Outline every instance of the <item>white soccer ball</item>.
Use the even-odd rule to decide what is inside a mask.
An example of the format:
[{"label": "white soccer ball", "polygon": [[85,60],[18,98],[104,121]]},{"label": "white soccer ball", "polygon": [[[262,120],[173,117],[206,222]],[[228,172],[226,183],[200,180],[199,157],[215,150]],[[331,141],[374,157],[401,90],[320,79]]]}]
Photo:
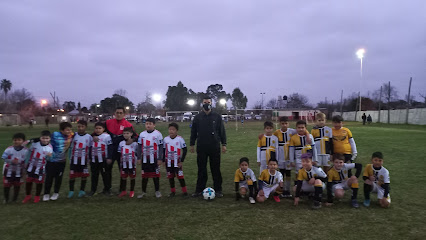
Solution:
[{"label": "white soccer ball", "polygon": [[208,187],[204,189],[203,192],[203,198],[206,200],[213,200],[215,197],[215,192],[213,188]]}]

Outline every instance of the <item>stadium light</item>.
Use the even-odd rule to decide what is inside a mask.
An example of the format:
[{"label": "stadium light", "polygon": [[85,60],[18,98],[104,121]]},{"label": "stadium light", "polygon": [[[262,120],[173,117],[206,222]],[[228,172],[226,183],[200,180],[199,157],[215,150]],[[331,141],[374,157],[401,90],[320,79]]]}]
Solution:
[{"label": "stadium light", "polygon": [[41,105],[43,108],[43,105],[47,105],[48,101],[47,103],[47,100],[43,99],[41,101]]},{"label": "stadium light", "polygon": [[193,106],[195,103],[196,102],[192,99],[189,99],[187,102],[188,105]]},{"label": "stadium light", "polygon": [[129,110],[131,108],[128,106],[126,106],[126,110]]},{"label": "stadium light", "polygon": [[220,104],[225,105],[227,101],[225,100],[227,99],[220,99],[219,102]]},{"label": "stadium light", "polygon": [[360,60],[360,83],[359,100],[359,111],[362,111],[361,104],[362,100],[361,93],[362,86],[363,70],[363,60],[365,52],[365,49],[363,48],[359,49],[358,49],[356,53],[357,56]]},{"label": "stadium light", "polygon": [[152,97],[155,102],[160,102],[162,97],[160,94],[153,94]]},{"label": "stadium light", "polygon": [[100,104],[97,104],[96,107],[100,107]]}]

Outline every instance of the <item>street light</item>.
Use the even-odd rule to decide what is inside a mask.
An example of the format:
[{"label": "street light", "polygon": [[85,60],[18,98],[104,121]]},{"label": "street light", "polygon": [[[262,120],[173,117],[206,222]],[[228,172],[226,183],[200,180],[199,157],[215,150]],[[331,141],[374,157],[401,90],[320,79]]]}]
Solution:
[{"label": "street light", "polygon": [[162,97],[160,94],[153,94],[153,96],[152,97],[155,102],[160,102]]},{"label": "street light", "polygon": [[41,101],[41,107],[43,107],[43,105],[47,105],[47,100],[43,99]]},{"label": "street light", "polygon": [[129,110],[131,108],[128,106],[126,106],[126,110]]},{"label": "street light", "polygon": [[263,109],[263,96],[266,94],[264,92],[259,94],[263,95],[262,96],[261,109]]},{"label": "street light", "polygon": [[225,100],[227,99],[220,99],[219,102],[221,105],[225,105],[227,101]]},{"label": "street light", "polygon": [[365,52],[365,49],[362,48],[360,49],[356,52],[357,57],[360,59],[360,77],[361,77],[360,81],[360,85],[359,100],[359,111],[362,111],[361,104],[361,92],[362,86],[363,70],[363,66],[362,64]]},{"label": "street light", "polygon": [[196,102],[192,99],[189,99],[187,102],[188,105],[193,106],[195,103]]}]

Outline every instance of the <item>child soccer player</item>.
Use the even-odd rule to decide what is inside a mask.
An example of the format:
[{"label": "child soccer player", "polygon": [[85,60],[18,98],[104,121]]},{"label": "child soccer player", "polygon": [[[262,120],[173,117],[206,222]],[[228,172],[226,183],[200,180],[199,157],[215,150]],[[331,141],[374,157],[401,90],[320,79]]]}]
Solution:
[{"label": "child soccer player", "polygon": [[285,176],[284,183],[284,189],[283,193],[280,197],[288,198],[293,196],[290,194],[291,182],[291,172],[292,168],[289,156],[289,145],[291,137],[297,133],[295,129],[289,128],[289,122],[288,117],[284,116],[280,118],[280,124],[281,128],[275,131],[274,134],[278,139],[278,146],[279,144],[278,153],[278,167],[283,176]]},{"label": "child soccer player", "polygon": [[246,196],[248,190],[249,192],[249,201],[251,204],[255,204],[255,198],[254,200],[255,193],[257,190],[257,185],[256,178],[254,173],[249,167],[249,162],[248,158],[244,157],[240,159],[239,169],[236,170],[234,180],[235,184],[236,200],[238,200],[241,198]]},{"label": "child soccer player", "polygon": [[[357,199],[358,190],[359,186],[358,181],[358,177],[360,176],[362,169],[362,165],[358,163],[345,163],[345,157],[341,154],[333,154],[333,167],[328,171],[327,176],[328,180],[327,185],[327,193],[328,199],[326,205],[330,207],[333,203],[333,195],[339,199],[343,198],[345,190],[352,190],[352,199],[351,203],[353,208],[358,208],[359,206]],[[351,168],[356,168],[355,176],[348,177],[348,170],[353,169]]]},{"label": "child soccer player", "polygon": [[13,202],[16,202],[19,194],[20,186],[23,182],[23,175],[24,171],[25,160],[27,153],[27,148],[24,147],[23,144],[25,140],[25,135],[22,133],[17,133],[12,136],[13,141],[13,145],[7,148],[3,153],[2,158],[4,162],[3,169],[3,176],[4,198],[4,203],[9,203],[9,197],[10,189],[12,186],[14,187]]},{"label": "child soccer player", "polygon": [[277,159],[278,151],[277,153],[278,145],[278,139],[277,137],[273,135],[274,129],[273,123],[269,121],[265,121],[267,122],[264,122],[264,133],[262,137],[258,140],[257,149],[257,160],[258,164],[260,167],[260,172],[261,172],[267,168],[268,164],[268,162],[272,159]]},{"label": "child soccer player", "polygon": [[372,164],[368,164],[365,168],[363,178],[365,182],[364,185],[364,193],[365,199],[363,205],[369,208],[370,204],[370,193],[377,193],[377,197],[379,201],[381,207],[386,208],[390,207],[391,200],[389,192],[390,190],[390,182],[389,171],[383,167],[383,154],[380,152],[376,152],[372,154]]},{"label": "child soccer player", "polygon": [[92,136],[86,133],[87,121],[83,120],[79,120],[77,123],[77,132],[74,136],[71,143],[71,148],[70,167],[69,186],[70,190],[67,198],[72,198],[74,195],[74,187],[76,178],[81,178],[81,184],[79,193],[78,198],[86,196],[85,188],[87,181],[87,177],[89,177],[88,162],[90,160],[89,155],[93,140]]},{"label": "child soccer player", "polygon": [[332,118],[333,126],[332,132],[333,140],[333,153],[339,153],[344,155],[345,159],[345,163],[349,163],[353,162],[356,158],[357,156],[357,152],[356,145],[351,132],[348,128],[344,127],[343,126],[343,119],[341,116],[337,115]]},{"label": "child soccer player", "polygon": [[159,131],[155,129],[155,118],[148,118],[145,123],[146,130],[140,133],[138,141],[139,146],[138,149],[138,163],[142,163],[142,194],[138,195],[138,198],[143,198],[146,193],[147,184],[149,178],[153,178],[155,189],[155,195],[158,199],[162,196],[159,190],[160,168],[163,150],[163,139],[162,135]]},{"label": "child soccer player", "polygon": [[332,143],[333,143],[332,139],[333,137],[331,127],[325,126],[326,120],[326,115],[323,113],[318,113],[316,116],[316,124],[311,131],[311,134],[314,138],[317,155],[317,159],[316,166],[321,167],[327,173],[329,169],[331,164],[330,160],[330,156],[332,149]]},{"label": "child soccer player", "polygon": [[167,176],[169,180],[171,191],[169,197],[174,197],[176,191],[174,178],[176,176],[180,183],[184,197],[188,195],[186,186],[183,172],[182,165],[185,159],[187,153],[187,149],[186,144],[184,140],[181,136],[177,135],[179,128],[178,124],[174,123],[170,123],[168,127],[169,136],[165,137],[164,140],[163,156],[164,156],[163,162],[165,162],[167,171]]},{"label": "child soccer player", "polygon": [[99,177],[101,173],[104,185],[103,192],[109,191],[108,186],[106,171],[107,164],[112,164],[112,157],[113,147],[111,137],[108,133],[105,132],[105,124],[101,122],[97,122],[95,125],[94,135],[93,133],[91,137],[97,136],[99,141],[93,141],[92,144],[90,154],[91,164],[90,162],[91,168],[91,191],[87,196],[92,196],[96,194]]},{"label": "child soccer player", "polygon": [[307,123],[303,120],[298,120],[296,126],[297,134],[292,136],[290,140],[289,148],[290,154],[290,160],[291,164],[295,166],[295,170],[296,176],[302,167],[302,157],[301,159],[302,154],[309,153],[311,154],[313,161],[316,161],[317,157],[316,149],[314,140],[312,142],[313,137],[307,132],[306,127]]},{"label": "child soccer player", "polygon": [[31,194],[32,190],[33,181],[36,185],[36,193],[34,199],[34,203],[38,203],[40,200],[40,196],[45,178],[45,166],[48,158],[52,157],[53,149],[52,145],[50,145],[51,132],[46,130],[41,132],[40,141],[32,143],[27,156],[26,163],[27,167],[26,192],[26,196],[23,201],[24,204],[31,200],[32,196]]},{"label": "child soccer player", "polygon": [[[43,198],[43,201],[56,200],[58,199],[64,170],[66,162],[66,153],[70,146],[71,141],[73,136],[72,129],[72,125],[67,122],[61,122],[59,125],[60,132],[54,132],[51,137],[51,144],[53,148],[53,153],[51,158],[47,159],[46,168],[46,173],[45,190]],[[53,182],[55,180],[54,193],[50,198],[50,192]]]},{"label": "child soccer player", "polygon": [[314,203],[312,207],[313,209],[317,209],[321,208],[321,202],[323,190],[325,186],[323,182],[327,176],[325,172],[320,168],[313,166],[312,161],[312,156],[310,153],[306,153],[301,156],[302,165],[302,169],[299,170],[297,177],[297,183],[295,187],[295,192],[294,205],[297,206],[300,198],[301,192],[306,193],[314,193]]},{"label": "child soccer player", "polygon": [[257,197],[257,201],[259,202],[263,202],[268,198],[271,193],[273,193],[273,197],[276,202],[280,202],[279,194],[281,194],[283,189],[283,178],[282,174],[278,171],[276,170],[278,166],[278,163],[276,159],[270,159],[268,163],[268,169],[263,170],[259,178],[259,191]]},{"label": "child soccer player", "polygon": [[129,127],[123,129],[123,134],[124,140],[119,143],[118,151],[121,155],[120,162],[120,175],[121,179],[120,184],[120,192],[119,197],[123,197],[127,195],[126,187],[127,181],[127,177],[130,177],[130,184],[131,182],[129,198],[134,198],[134,194],[136,171],[136,163],[137,155],[136,157],[137,152],[138,144],[132,140],[133,132],[133,128]]}]

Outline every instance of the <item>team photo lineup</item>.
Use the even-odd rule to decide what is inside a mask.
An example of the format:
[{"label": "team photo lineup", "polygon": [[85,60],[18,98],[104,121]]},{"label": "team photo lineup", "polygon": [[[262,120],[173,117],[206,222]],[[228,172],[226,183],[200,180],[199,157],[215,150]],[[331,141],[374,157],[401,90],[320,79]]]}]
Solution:
[{"label": "team photo lineup", "polygon": [[[87,132],[88,121],[77,120],[77,131],[73,132],[73,126],[68,122],[59,122],[59,130],[52,133],[44,129],[38,138],[27,139],[23,133],[13,134],[13,144],[4,151],[1,158],[4,162],[3,175],[4,203],[17,202],[22,184],[25,192],[22,203],[58,200],[63,176],[69,174],[69,190],[66,198],[96,197],[97,193],[122,198],[132,198],[136,196],[139,200],[147,195],[149,179],[153,179],[155,198],[161,198],[160,185],[160,168],[165,167],[169,184],[168,198],[177,196],[175,178],[177,178],[183,196],[196,198],[201,197],[207,200],[223,197],[221,172],[220,167],[221,155],[227,152],[227,140],[224,122],[219,114],[212,111],[212,99],[206,95],[203,100],[202,111],[191,121],[190,153],[197,153],[198,176],[195,191],[188,194],[183,167],[188,151],[187,143],[179,134],[179,125],[174,122],[168,123],[168,133],[157,131],[155,118],[146,118],[144,131],[136,133],[132,124],[124,119],[125,111],[124,107],[117,107],[114,119],[95,123],[94,132]],[[319,209],[323,205],[331,207],[335,199],[342,199],[346,192],[351,198],[349,204],[354,208],[359,208],[358,193],[360,186],[364,194],[363,206],[369,207],[371,203],[370,194],[376,195],[378,205],[387,209],[391,204],[389,171],[383,166],[385,156],[379,151],[371,152],[371,163],[364,166],[356,161],[358,153],[355,141],[350,130],[343,126],[343,118],[338,115],[332,117],[332,128],[325,125],[327,120],[325,113],[317,113],[315,117],[315,125],[309,133],[306,121],[298,119],[295,129],[289,127],[289,117],[279,117],[279,129],[275,129],[273,122],[267,121],[263,124],[264,132],[259,135],[257,147],[257,159],[249,159],[241,152],[241,159],[234,159],[238,166],[234,178],[236,200],[247,200],[252,204],[264,202],[268,199],[279,202],[284,198],[293,199],[293,205],[298,206],[301,197],[313,202],[312,209]],[[119,192],[112,191],[113,167],[116,161],[119,172]],[[208,161],[213,179],[213,187],[206,187]],[[137,177],[141,175],[141,192],[135,189]],[[253,172],[254,167],[259,167],[258,176]],[[75,188],[76,179],[80,181],[80,187]],[[85,191],[89,179],[90,189]],[[140,164],[141,174],[136,172]]]}]

